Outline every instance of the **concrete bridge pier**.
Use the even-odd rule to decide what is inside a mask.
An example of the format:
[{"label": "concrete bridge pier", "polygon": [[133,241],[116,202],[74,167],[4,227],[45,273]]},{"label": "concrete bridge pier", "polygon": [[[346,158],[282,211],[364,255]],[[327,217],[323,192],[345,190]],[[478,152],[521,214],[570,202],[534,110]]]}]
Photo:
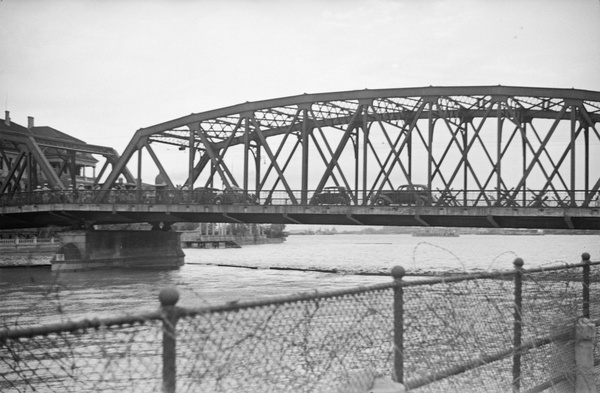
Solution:
[{"label": "concrete bridge pier", "polygon": [[185,256],[180,243],[180,234],[174,231],[154,230],[146,231],[124,230],[75,230],[63,232],[60,236],[61,246],[51,261],[52,270],[71,271],[116,268],[149,268],[172,269],[178,268],[183,265]]}]

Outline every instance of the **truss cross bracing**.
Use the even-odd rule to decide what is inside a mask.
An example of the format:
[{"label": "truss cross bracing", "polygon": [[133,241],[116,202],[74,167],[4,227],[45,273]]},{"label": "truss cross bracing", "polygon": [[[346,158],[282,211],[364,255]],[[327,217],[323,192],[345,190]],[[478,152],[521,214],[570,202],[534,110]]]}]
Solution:
[{"label": "truss cross bracing", "polygon": [[238,188],[246,195],[255,195],[259,204],[309,204],[313,196],[332,186],[345,187],[351,205],[370,205],[377,194],[404,186],[424,185],[433,195],[429,202],[444,206],[530,206],[542,201],[549,206],[589,206],[597,195],[600,185],[600,93],[582,90],[494,86],[476,87],[434,87],[351,91],[303,95],[242,104],[190,115],[138,130],[107,178],[104,189],[109,189],[129,165],[137,167],[137,178],[140,186],[144,177],[159,175],[166,186],[211,187],[222,189]]}]

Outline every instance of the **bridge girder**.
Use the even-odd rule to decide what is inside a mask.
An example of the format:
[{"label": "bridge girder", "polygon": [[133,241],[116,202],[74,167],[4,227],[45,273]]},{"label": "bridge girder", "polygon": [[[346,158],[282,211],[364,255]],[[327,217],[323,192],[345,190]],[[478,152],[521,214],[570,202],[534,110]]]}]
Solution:
[{"label": "bridge girder", "polygon": [[0,229],[30,228],[49,226],[69,226],[103,224],[127,224],[141,222],[161,222],[168,224],[179,222],[268,223],[321,225],[350,225],[434,227],[446,226],[457,227],[587,230],[600,228],[600,216],[597,208],[572,208],[566,207],[540,210],[527,208],[517,209],[506,207],[473,207],[469,209],[462,207],[422,207],[408,206],[392,209],[376,206],[304,206],[298,205],[276,206],[236,205],[232,206],[180,205],[106,204],[85,205],[75,203],[17,206],[0,206]]}]

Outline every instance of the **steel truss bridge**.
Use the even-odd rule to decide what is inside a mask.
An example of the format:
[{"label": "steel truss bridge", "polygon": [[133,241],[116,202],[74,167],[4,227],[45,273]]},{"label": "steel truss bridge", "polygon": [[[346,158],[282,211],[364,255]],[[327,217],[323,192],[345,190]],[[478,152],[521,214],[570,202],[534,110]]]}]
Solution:
[{"label": "steel truss bridge", "polygon": [[[78,221],[87,224],[104,223],[201,221],[256,223],[449,226],[600,229],[600,209],[597,198],[600,186],[600,92],[570,89],[493,86],[470,87],[430,87],[352,91],[302,95],[242,104],[190,115],[138,130],[97,191],[89,192],[85,201],[78,195],[63,194],[45,202],[37,195],[2,195],[2,227],[60,224]],[[423,203],[376,205],[377,196],[405,185],[409,189],[422,184],[430,196]],[[347,199],[315,202],[315,198],[331,187],[343,187]],[[197,198],[213,188],[235,195],[229,201]],[[123,176],[131,185],[115,190]],[[127,166],[136,168],[131,176]]]}]

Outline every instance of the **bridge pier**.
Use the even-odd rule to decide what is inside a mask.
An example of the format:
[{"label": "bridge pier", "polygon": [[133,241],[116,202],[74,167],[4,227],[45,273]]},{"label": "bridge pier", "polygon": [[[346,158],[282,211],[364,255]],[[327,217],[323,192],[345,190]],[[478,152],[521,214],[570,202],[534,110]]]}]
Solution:
[{"label": "bridge pier", "polygon": [[146,231],[124,230],[77,230],[60,233],[61,245],[55,256],[51,260],[52,270],[70,271],[115,268],[150,268],[173,269],[178,268],[184,264],[184,254],[180,244],[180,234],[176,232],[156,230]]}]

